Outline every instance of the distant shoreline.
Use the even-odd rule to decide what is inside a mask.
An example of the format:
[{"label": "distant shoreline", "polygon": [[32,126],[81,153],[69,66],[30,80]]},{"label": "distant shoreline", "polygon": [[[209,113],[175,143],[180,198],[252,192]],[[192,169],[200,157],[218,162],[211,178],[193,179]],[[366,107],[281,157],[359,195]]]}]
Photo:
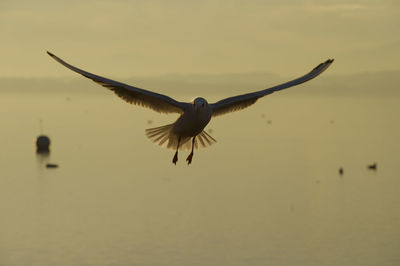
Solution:
[{"label": "distant shoreline", "polygon": [[[281,77],[277,75],[269,73],[248,73],[234,74],[209,75],[203,74],[183,75],[175,74],[155,77],[119,78],[109,77],[119,81],[142,88],[162,93],[175,92],[179,94],[198,95],[233,93],[241,93],[270,87],[284,82],[293,77]],[[385,71],[383,72],[363,73],[347,75],[324,75],[306,84],[287,90],[284,94],[295,96],[301,95],[332,96],[357,96],[400,97],[400,71]],[[44,78],[30,78],[6,77],[0,78],[0,92],[35,92],[58,93],[62,92],[71,93],[81,93],[96,94],[102,91],[100,86],[93,82],[77,75],[76,77]]]}]

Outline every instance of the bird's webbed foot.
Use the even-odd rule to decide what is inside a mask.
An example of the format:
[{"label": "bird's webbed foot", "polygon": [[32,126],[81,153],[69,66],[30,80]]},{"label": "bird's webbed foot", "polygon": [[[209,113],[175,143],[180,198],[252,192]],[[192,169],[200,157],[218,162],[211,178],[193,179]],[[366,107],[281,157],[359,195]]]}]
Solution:
[{"label": "bird's webbed foot", "polygon": [[188,165],[191,164],[193,156],[193,150],[189,155],[186,160]]},{"label": "bird's webbed foot", "polygon": [[173,158],[172,162],[176,165],[176,164],[178,160],[178,152],[177,150]]}]

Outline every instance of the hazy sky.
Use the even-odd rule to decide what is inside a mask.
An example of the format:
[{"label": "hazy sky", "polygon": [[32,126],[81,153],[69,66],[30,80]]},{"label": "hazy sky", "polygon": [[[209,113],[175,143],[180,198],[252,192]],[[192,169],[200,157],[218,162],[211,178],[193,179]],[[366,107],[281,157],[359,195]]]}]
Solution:
[{"label": "hazy sky", "polygon": [[44,53],[48,50],[74,64],[92,72],[116,78],[139,75],[159,75],[171,73],[189,74],[194,73],[207,73],[272,72],[284,75],[299,75],[326,58],[335,58],[336,62],[330,73],[352,73],[369,71],[400,70],[400,0],[340,0],[314,1],[310,0],[264,1],[218,1],[148,0],[144,1],[104,0],[97,1],[55,0],[0,0],[0,30],[1,34],[0,49],[0,77],[28,77],[63,76],[74,75],[58,65]]}]

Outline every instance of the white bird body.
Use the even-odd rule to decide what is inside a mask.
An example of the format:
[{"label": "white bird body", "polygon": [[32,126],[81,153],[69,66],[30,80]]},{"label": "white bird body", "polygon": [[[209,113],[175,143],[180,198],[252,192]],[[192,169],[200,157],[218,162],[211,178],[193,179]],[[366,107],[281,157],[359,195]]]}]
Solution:
[{"label": "white bird body", "polygon": [[191,152],[186,160],[190,164],[192,160],[194,149],[209,146],[216,142],[204,129],[213,117],[227,113],[243,109],[255,103],[259,98],[277,91],[301,84],[314,78],[327,69],[332,63],[334,59],[330,59],[320,64],[308,73],[294,80],[266,89],[254,92],[227,98],[215,103],[210,104],[203,98],[199,97],[190,103],[177,101],[167,96],[132,86],[86,72],[67,63],[50,52],[46,52],[55,60],[66,67],[94,81],[111,90],[124,100],[133,104],[149,108],[161,113],[179,113],[180,117],[175,122],[171,124],[146,130],[147,137],[157,144],[167,148],[176,149],[175,155],[172,162],[176,164],[178,157],[178,149],[191,149]]},{"label": "white bird body", "polygon": [[[183,113],[173,124],[149,129],[146,129],[146,135],[155,143],[161,146],[172,149],[184,149],[188,150],[194,147],[195,148],[206,147],[211,145],[216,142],[209,134],[204,131],[204,129],[212,118],[212,110],[206,100],[198,96],[193,102],[193,104],[186,106]],[[193,145],[190,145],[190,141],[193,137],[197,137],[193,141]]]},{"label": "white bird body", "polygon": [[178,135],[183,136],[192,137],[197,135],[202,132],[211,119],[212,111],[205,99],[199,97],[194,100],[194,104],[189,106],[185,109],[184,113],[180,116],[174,124],[173,128],[173,132]]}]

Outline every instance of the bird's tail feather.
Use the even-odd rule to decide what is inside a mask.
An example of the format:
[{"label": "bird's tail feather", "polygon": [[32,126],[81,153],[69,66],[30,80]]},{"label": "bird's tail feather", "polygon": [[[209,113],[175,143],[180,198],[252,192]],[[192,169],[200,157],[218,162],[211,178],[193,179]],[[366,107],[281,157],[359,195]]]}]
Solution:
[{"label": "bird's tail feather", "polygon": [[[168,124],[168,125],[147,129],[146,130],[146,135],[150,140],[156,144],[165,148],[171,149],[175,149],[177,148],[179,136],[172,132],[173,124]],[[217,141],[206,132],[202,131],[201,133],[197,135],[195,140],[194,147],[195,149],[204,148],[210,146]],[[191,150],[192,137],[181,137],[179,148],[181,150]]]}]

